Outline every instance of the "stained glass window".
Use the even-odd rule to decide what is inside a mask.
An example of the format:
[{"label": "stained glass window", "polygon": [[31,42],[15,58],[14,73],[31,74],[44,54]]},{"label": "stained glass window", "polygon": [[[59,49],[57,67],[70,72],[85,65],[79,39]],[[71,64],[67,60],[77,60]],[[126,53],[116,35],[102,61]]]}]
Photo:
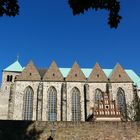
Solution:
[{"label": "stained glass window", "polygon": [[50,87],[48,91],[48,120],[51,121],[56,121],[57,119],[57,92],[55,88],[54,87]]},{"label": "stained glass window", "polygon": [[96,103],[102,99],[102,91],[100,89],[96,89],[95,92],[95,103]]},{"label": "stained glass window", "polygon": [[72,93],[72,121],[75,121],[73,122],[77,121],[81,121],[81,116],[80,103],[80,92],[77,88],[73,88]]},{"label": "stained glass window", "polygon": [[31,87],[27,87],[25,90],[24,99],[24,110],[23,108],[24,114],[23,112],[24,117],[23,115],[24,120],[32,120],[33,114],[33,91]]},{"label": "stained glass window", "polygon": [[123,89],[119,88],[117,94],[117,96],[118,106],[121,112],[124,113],[126,112],[126,106],[125,97],[125,93]]}]

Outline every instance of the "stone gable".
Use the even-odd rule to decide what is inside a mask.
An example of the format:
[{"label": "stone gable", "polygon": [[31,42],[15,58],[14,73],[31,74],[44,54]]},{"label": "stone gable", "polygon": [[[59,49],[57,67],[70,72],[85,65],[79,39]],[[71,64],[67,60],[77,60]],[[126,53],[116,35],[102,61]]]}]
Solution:
[{"label": "stone gable", "polygon": [[132,81],[125,71],[120,64],[117,64],[109,77],[110,77],[110,82],[132,82]]},{"label": "stone gable", "polygon": [[108,79],[104,72],[101,68],[99,64],[97,63],[96,63],[88,79],[89,82],[107,82],[108,80]]},{"label": "stone gable", "polygon": [[22,72],[17,78],[17,81],[40,81],[41,79],[40,75],[37,69],[31,60],[26,67]]},{"label": "stone gable", "polygon": [[51,65],[45,74],[43,78],[44,81],[63,81],[64,80],[63,76],[58,67],[56,63],[53,61]]},{"label": "stone gable", "polygon": [[66,81],[79,81],[83,82],[87,79],[86,78],[84,74],[77,63],[75,62],[72,67],[66,79]]}]

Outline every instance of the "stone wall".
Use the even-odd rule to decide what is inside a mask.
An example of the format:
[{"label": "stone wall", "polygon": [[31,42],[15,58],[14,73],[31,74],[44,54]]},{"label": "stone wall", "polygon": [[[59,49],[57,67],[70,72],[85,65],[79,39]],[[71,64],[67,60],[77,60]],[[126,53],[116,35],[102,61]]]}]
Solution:
[{"label": "stone wall", "polygon": [[[2,81],[1,90],[2,94],[8,94],[9,96],[10,91],[10,87],[12,82],[14,82],[15,78],[21,73],[17,72],[11,72],[3,71],[2,76]],[[7,81],[7,75],[12,75],[13,77],[11,82]]]},{"label": "stone wall", "polygon": [[[57,121],[61,121],[62,117],[61,115],[63,114],[65,119],[62,120],[65,121],[71,121],[72,119],[72,115],[71,110],[72,106],[72,100],[71,93],[73,88],[76,87],[80,92],[80,96],[81,116],[81,121],[85,121],[85,116],[88,116],[92,114],[92,109],[94,108],[95,96],[95,90],[98,89],[102,90],[104,93],[106,90],[106,83],[95,83],[75,82],[42,82],[43,86],[42,97],[42,105],[41,110],[42,114],[40,120],[47,121],[48,121],[48,96],[48,92],[49,88],[53,86],[56,89],[57,93]],[[11,119],[16,120],[22,120],[23,118],[23,99],[25,91],[25,90],[29,85],[33,90],[34,94],[33,101],[33,119],[31,120],[37,120],[37,116],[36,114],[38,102],[37,101],[37,97],[38,89],[40,81],[16,81],[14,84],[15,89],[14,90],[14,94],[13,99],[11,99],[13,107],[15,107],[11,109],[14,110],[13,114]],[[132,83],[111,83],[112,86],[112,90],[110,91],[111,99],[116,100],[117,103],[117,92],[119,87],[120,87],[124,90],[126,98],[126,103],[131,103],[131,102],[133,98],[133,87]],[[0,117],[1,119],[5,119],[7,118],[8,102],[9,98],[9,94],[2,94],[0,97],[0,109],[1,107]],[[66,88],[65,92],[64,99],[62,99],[62,84],[66,84]],[[86,94],[87,98],[86,100],[84,96],[85,94],[84,88],[85,84],[88,86],[87,92]],[[85,107],[85,102],[87,103],[86,106],[86,110]],[[64,110],[66,111],[64,113],[63,109]]]},{"label": "stone wall", "polygon": [[123,89],[125,93],[126,103],[128,104],[132,102],[133,98],[133,87],[132,83],[112,83],[112,93],[110,94],[113,94],[113,100],[114,98],[117,102],[117,93],[119,88],[122,88]]},{"label": "stone wall", "polygon": [[95,98],[95,93],[96,89],[99,89],[104,92],[106,91],[106,83],[88,83],[90,84],[86,83],[89,85],[89,112],[90,110],[89,114],[90,114],[94,113],[92,111],[93,106],[94,108]]},{"label": "stone wall", "polygon": [[37,98],[37,92],[39,84],[39,82],[35,82],[21,81],[21,82],[19,81],[17,82],[15,82],[15,94],[14,99],[15,97],[14,102],[14,108],[13,119],[16,120],[22,120],[23,118],[23,99],[25,91],[25,90],[29,85],[33,90],[34,94],[33,101],[33,120],[36,120],[36,114]]},{"label": "stone wall", "polygon": [[[56,130],[56,134],[55,139],[58,140],[140,140],[140,123],[132,122],[126,122],[128,123],[122,122],[98,122],[88,123],[82,122],[84,123],[79,123],[75,124],[71,122],[56,122],[58,123],[54,123],[54,127]],[[40,123],[36,122],[35,125],[37,129],[41,129],[46,130],[40,136],[40,140],[45,140],[51,135],[50,130],[52,129],[53,125],[50,123]]]},{"label": "stone wall", "polygon": [[51,129],[54,127],[56,130],[54,140],[140,140],[140,122],[99,122],[87,123],[83,122],[79,123],[65,122],[55,122],[54,124],[50,122],[34,122],[14,121],[0,121],[0,139],[13,140],[17,139],[24,140],[47,140],[48,138],[51,134]]},{"label": "stone wall", "polygon": [[[0,89],[0,118],[1,120],[5,120],[8,119],[8,111],[9,97],[11,84],[14,82],[16,76],[20,74],[21,73],[15,72],[11,72],[3,71],[2,76],[2,83]],[[12,79],[12,81],[11,82],[7,81],[7,75],[13,76]]]},{"label": "stone wall", "polygon": [[78,89],[80,92],[80,100],[81,114],[81,121],[85,121],[85,117],[84,102],[84,84],[86,83],[80,82],[67,82],[67,121],[72,121],[72,109],[71,111],[72,107],[72,92],[73,88],[76,88],[74,87],[78,88]]},{"label": "stone wall", "polygon": [[6,120],[7,119],[8,111],[8,107],[9,95],[4,94],[0,93],[0,120]]},{"label": "stone wall", "polygon": [[60,121],[61,117],[61,111],[60,113],[61,109],[61,90],[62,82],[44,82],[43,91],[43,113],[42,117],[43,115],[42,119],[43,121],[47,121],[48,119],[48,103],[47,105],[48,101],[48,91],[50,87],[54,87],[56,89],[57,93],[57,121]]},{"label": "stone wall", "polygon": [[140,90],[138,90],[138,95],[140,99]]}]

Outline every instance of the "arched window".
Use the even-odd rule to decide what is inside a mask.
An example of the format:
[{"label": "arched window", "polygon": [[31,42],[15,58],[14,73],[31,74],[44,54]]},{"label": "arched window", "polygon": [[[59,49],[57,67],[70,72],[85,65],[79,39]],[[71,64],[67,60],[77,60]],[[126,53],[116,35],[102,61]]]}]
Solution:
[{"label": "arched window", "polygon": [[11,74],[10,78],[10,82],[12,82],[13,76]]},{"label": "arched window", "polygon": [[73,88],[72,91],[72,121],[81,121],[81,113],[80,100],[80,92],[77,88]]},{"label": "arched window", "polygon": [[56,121],[57,119],[57,92],[55,88],[54,87],[50,87],[48,91],[48,121]]},{"label": "arched window", "polygon": [[31,87],[27,87],[25,90],[24,98],[24,102],[23,115],[23,119],[26,120],[32,120],[33,114],[33,91]]},{"label": "arched window", "polygon": [[10,80],[10,76],[8,74],[7,76],[7,82],[11,81]]},{"label": "arched window", "polygon": [[100,89],[96,89],[95,92],[95,103],[98,103],[96,102],[101,101],[102,97],[103,99],[102,95],[102,91]]},{"label": "arched window", "polygon": [[117,94],[117,96],[118,106],[122,114],[125,114],[126,112],[126,106],[125,93],[123,89],[119,88]]}]

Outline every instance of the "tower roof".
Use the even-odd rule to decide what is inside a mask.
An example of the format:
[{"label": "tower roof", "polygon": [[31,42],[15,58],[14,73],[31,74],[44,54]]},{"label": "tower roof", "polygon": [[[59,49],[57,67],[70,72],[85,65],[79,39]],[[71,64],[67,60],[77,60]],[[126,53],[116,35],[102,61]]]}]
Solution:
[{"label": "tower roof", "polygon": [[16,72],[20,72],[24,69],[23,68],[19,62],[18,60],[16,61],[3,70],[4,71],[9,71]]}]

